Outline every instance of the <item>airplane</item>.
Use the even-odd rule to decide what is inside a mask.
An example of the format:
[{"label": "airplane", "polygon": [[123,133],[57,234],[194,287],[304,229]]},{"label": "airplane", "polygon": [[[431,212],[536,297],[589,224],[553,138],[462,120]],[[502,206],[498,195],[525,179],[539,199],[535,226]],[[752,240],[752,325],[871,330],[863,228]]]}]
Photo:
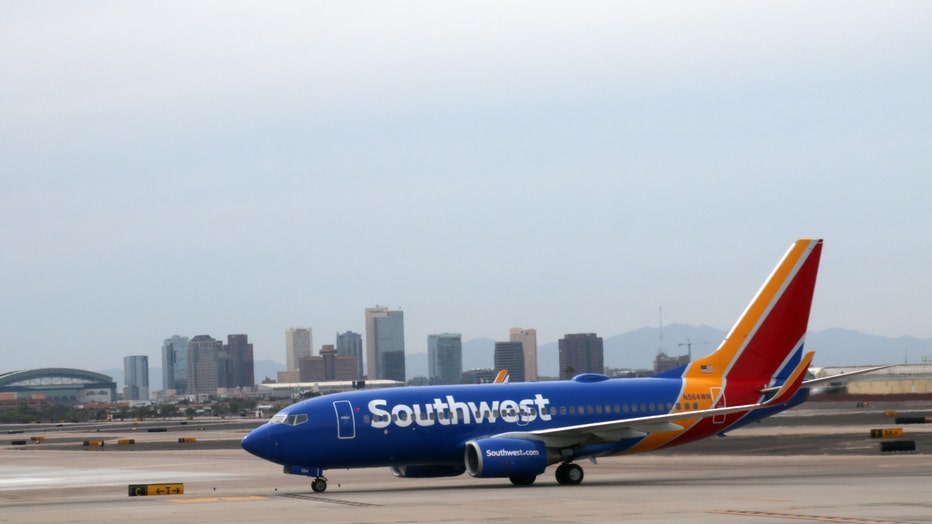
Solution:
[{"label": "airplane", "polygon": [[794,242],[713,354],[650,378],[610,379],[602,374],[586,373],[565,381],[405,387],[348,392],[315,397],[286,407],[243,438],[241,444],[247,452],[282,466],[284,473],[312,477],[311,490],[322,493],[327,487],[326,469],[388,467],[396,477],[421,478],[456,476],[465,473],[478,478],[508,478],[513,485],[528,486],[551,465],[555,465],[555,480],[562,485],[579,485],[585,474],[578,460],[646,452],[677,446],[720,434],[772,415],[806,401],[809,390],[805,380],[814,352],[804,352],[804,341],[823,243],[820,239],[802,239]]}]

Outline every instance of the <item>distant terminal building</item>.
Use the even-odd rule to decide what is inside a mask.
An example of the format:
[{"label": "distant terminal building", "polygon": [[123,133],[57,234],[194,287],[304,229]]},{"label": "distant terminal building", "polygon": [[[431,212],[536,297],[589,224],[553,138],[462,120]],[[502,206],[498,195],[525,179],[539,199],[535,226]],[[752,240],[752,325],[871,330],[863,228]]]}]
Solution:
[{"label": "distant terminal building", "polygon": [[150,400],[148,356],[142,355],[124,357],[124,385],[123,400]]},{"label": "distant terminal building", "polygon": [[0,374],[0,400],[5,402],[43,398],[51,403],[68,404],[103,403],[114,402],[117,398],[117,385],[112,377],[94,372],[68,368],[43,368],[39,369],[9,372]]},{"label": "distant terminal building", "polygon": [[256,386],[261,396],[272,398],[289,398],[298,399],[306,397],[309,393],[318,394],[326,394],[344,392],[359,389],[375,389],[405,386],[402,382],[387,380],[375,380],[357,381],[303,382],[285,383],[264,383]]},{"label": "distant terminal building", "polygon": [[494,366],[496,371],[507,370],[509,378],[509,382],[525,382],[525,370],[524,366],[525,362],[522,342],[496,342],[494,346]]},{"label": "distant terminal building", "polygon": [[[932,395],[932,364],[905,364],[895,366],[861,375],[846,384],[828,385],[821,389],[827,393],[846,393],[854,395]],[[849,372],[857,371],[875,366],[850,366],[846,367],[827,367],[811,369],[816,378],[822,378]]]},{"label": "distant terminal building", "polygon": [[462,343],[460,334],[443,333],[428,335],[428,367],[429,383],[433,385],[441,385],[460,384],[462,379]]},{"label": "distant terminal building", "polygon": [[581,333],[579,334],[567,334],[558,341],[560,379],[569,379],[576,375],[584,373],[604,373],[604,358],[603,339],[592,333]]}]

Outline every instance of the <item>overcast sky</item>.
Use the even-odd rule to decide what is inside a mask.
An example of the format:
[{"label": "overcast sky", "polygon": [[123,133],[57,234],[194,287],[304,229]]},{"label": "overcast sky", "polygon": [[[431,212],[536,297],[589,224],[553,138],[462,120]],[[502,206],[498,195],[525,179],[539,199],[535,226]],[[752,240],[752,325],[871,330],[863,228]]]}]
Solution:
[{"label": "overcast sky", "polygon": [[404,309],[407,351],[425,353],[427,334],[447,332],[505,340],[511,327],[535,327],[541,345],[577,331],[608,336],[656,324],[662,306],[664,322],[730,327],[791,243],[799,237],[826,239],[809,329],[848,328],[885,336],[932,337],[932,10],[930,2],[163,2],[3,2],[0,20],[0,323],[3,371],[52,366],[100,369],[121,366],[126,355],[145,354],[159,367],[162,340],[172,335],[248,333],[258,359],[284,360],[284,331],[291,326],[313,327],[315,349],[334,342],[337,331],[364,331],[364,309],[378,304]]}]

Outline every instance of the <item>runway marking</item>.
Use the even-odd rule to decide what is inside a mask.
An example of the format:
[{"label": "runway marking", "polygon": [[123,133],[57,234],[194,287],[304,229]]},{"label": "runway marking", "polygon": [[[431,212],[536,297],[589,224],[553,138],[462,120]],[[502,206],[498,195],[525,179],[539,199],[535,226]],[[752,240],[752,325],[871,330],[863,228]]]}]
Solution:
[{"label": "runway marking", "polygon": [[867,520],[855,518],[833,517],[809,515],[762,512],[729,510],[713,510],[708,513],[728,515],[761,517],[816,521],[827,522],[836,522],[854,524],[905,524],[894,521],[885,521]]},{"label": "runway marking", "polygon": [[378,507],[381,505],[375,504],[349,501],[322,497],[321,496],[301,494],[284,494],[280,496],[291,498],[338,504],[359,507]]},{"label": "runway marking", "polygon": [[180,503],[195,503],[218,502],[241,501],[250,501],[263,500],[269,498],[264,496],[241,496],[237,497],[215,497],[203,498],[181,499],[171,499],[171,502]]}]

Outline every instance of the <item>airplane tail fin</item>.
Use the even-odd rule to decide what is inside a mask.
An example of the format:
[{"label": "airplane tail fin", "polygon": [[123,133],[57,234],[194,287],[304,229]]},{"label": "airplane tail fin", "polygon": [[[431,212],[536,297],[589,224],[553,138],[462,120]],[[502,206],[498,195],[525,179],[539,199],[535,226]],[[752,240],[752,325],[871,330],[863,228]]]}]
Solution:
[{"label": "airplane tail fin", "polygon": [[[747,307],[717,350],[710,355],[692,362],[685,371],[684,377],[720,378],[727,380],[760,382],[764,385],[799,381],[798,370],[802,368],[804,374],[812,355],[803,356],[803,345],[823,242],[819,239],[801,239],[793,244]],[[799,365],[806,359],[806,366]]]}]

